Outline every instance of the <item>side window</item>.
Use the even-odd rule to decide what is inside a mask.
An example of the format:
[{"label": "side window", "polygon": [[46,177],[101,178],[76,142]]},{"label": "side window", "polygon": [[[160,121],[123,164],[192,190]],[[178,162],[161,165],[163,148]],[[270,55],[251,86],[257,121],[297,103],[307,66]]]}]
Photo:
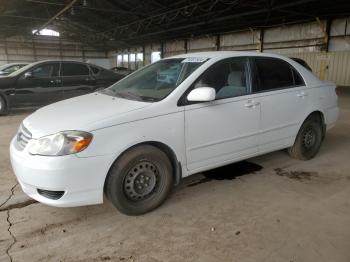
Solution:
[{"label": "side window", "polygon": [[53,77],[58,76],[59,68],[59,63],[45,63],[47,64],[40,65],[36,67],[31,71],[33,77],[40,78]]},{"label": "side window", "polygon": [[216,99],[220,99],[239,96],[245,95],[249,93],[247,82],[247,60],[244,58],[230,58],[219,62],[213,65],[198,78],[194,84],[194,88],[203,87],[213,87],[216,91]]},{"label": "side window", "polygon": [[89,75],[89,69],[86,65],[77,63],[62,63],[62,67],[61,74],[63,76],[80,76]]},{"label": "side window", "polygon": [[101,71],[100,70],[98,67],[92,66],[91,65],[91,69],[94,75],[95,74],[96,75],[97,74]]},{"label": "side window", "polygon": [[286,62],[282,60],[275,58],[266,58],[256,57],[255,60],[256,68],[259,81],[259,91],[272,90],[286,87],[290,87],[294,86],[294,82],[292,70],[291,66]]}]

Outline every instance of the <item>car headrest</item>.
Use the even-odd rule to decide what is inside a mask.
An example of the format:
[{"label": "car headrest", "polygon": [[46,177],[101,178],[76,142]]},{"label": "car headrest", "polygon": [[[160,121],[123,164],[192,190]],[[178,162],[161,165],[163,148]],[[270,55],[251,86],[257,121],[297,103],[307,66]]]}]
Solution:
[{"label": "car headrest", "polygon": [[233,71],[228,75],[228,79],[227,81],[229,86],[243,86],[242,75],[243,75],[241,71]]}]

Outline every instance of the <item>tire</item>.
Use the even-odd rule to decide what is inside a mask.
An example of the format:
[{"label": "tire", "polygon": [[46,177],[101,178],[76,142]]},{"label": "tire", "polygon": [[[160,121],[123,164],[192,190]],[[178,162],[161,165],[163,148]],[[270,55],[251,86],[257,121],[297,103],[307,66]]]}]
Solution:
[{"label": "tire", "polygon": [[6,102],[2,96],[0,96],[0,115],[6,115],[7,113],[7,107]]},{"label": "tire", "polygon": [[173,185],[173,170],[171,162],[165,153],[152,145],[143,145],[131,149],[121,156],[112,167],[108,175],[105,186],[105,192],[107,197],[119,211],[127,215],[140,215],[148,212],[156,208],[162,204],[170,193]]},{"label": "tire", "polygon": [[322,121],[318,117],[312,116],[305,120],[300,129],[297,136],[293,146],[288,149],[288,153],[294,158],[302,160],[308,160],[314,157],[318,152],[321,146],[323,138],[323,134]]}]

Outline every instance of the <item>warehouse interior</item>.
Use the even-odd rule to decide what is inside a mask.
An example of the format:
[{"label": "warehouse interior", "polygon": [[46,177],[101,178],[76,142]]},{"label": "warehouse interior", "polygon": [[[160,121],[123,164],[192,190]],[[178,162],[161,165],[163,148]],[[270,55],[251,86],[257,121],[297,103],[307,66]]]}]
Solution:
[{"label": "warehouse interior", "polygon": [[184,179],[174,191],[170,200],[161,208],[145,216],[129,217],[116,212],[108,201],[102,205],[74,208],[54,208],[37,203],[23,194],[11,170],[8,147],[22,120],[35,110],[27,108],[0,118],[0,261],[248,261],[335,261],[349,261],[350,225],[350,179],[348,158],[350,150],[350,2],[345,0],[298,0],[294,1],[280,0],[152,0],[148,1],[132,0],[0,0],[0,65],[23,62],[30,63],[46,60],[79,61],[98,65],[107,69],[123,67],[133,71],[164,58],[186,53],[210,51],[252,51],[279,54],[284,56],[303,59],[319,79],[335,82],[339,96],[340,116],[336,127],[326,136],[319,158],[306,162],[291,159],[283,152],[274,152],[248,161],[261,166],[261,170],[250,171],[233,164],[217,172],[237,172],[233,179],[209,179],[200,173]]},{"label": "warehouse interior", "polygon": [[[350,85],[350,77],[348,73],[350,44],[349,39],[350,30],[348,12],[349,6],[346,1],[321,1],[310,1],[304,0],[291,2],[287,1],[197,1],[163,2],[152,1],[148,3],[141,1],[77,1],[73,3],[58,1],[31,1],[2,1],[0,21],[3,26],[0,30],[2,38],[0,45],[0,64],[15,62],[30,62],[53,59],[92,61],[96,59],[110,59],[110,67],[119,66],[136,69],[152,62],[152,53],[154,59],[183,53],[222,50],[253,51],[275,53],[304,59],[321,79],[333,81],[342,86]],[[60,33],[60,37],[39,35],[34,31],[48,28]]]}]

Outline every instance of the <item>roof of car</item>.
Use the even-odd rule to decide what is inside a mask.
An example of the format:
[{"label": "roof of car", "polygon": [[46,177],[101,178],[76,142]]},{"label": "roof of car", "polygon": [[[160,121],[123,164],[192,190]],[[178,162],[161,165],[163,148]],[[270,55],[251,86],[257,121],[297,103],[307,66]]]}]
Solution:
[{"label": "roof of car", "polygon": [[190,53],[173,56],[170,58],[179,58],[196,57],[215,58],[222,58],[236,56],[255,56],[272,57],[281,58],[285,58],[287,57],[275,54],[261,52],[245,51],[212,51],[210,52],[200,52]]},{"label": "roof of car", "polygon": [[15,65],[25,65],[30,63],[26,62],[15,62],[17,63],[12,63],[4,64],[8,66]]},{"label": "roof of car", "polygon": [[71,62],[85,64],[92,66],[99,67],[99,68],[103,68],[103,67],[93,64],[81,61],[71,60],[39,60],[41,61],[37,61],[30,64],[33,66],[43,63],[52,62]]},{"label": "roof of car", "polygon": [[85,63],[86,65],[86,62],[73,60],[42,60],[34,62],[35,63],[50,62],[70,62]]},{"label": "roof of car", "polygon": [[23,62],[19,62],[17,63],[10,63],[1,65],[0,67],[9,67],[15,65],[26,65],[30,63]]}]

